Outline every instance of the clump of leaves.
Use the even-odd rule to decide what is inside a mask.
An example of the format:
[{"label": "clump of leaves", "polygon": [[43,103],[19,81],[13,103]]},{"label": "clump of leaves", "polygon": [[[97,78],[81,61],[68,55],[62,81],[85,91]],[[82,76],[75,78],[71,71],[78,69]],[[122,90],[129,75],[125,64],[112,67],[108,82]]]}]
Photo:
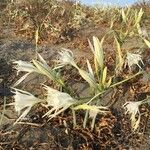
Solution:
[{"label": "clump of leaves", "polygon": [[[14,97],[15,101],[13,104],[15,106],[16,110],[20,112],[21,110],[25,109],[23,113],[20,116],[15,123],[16,123],[26,116],[34,105],[40,102],[42,106],[47,107],[48,111],[43,117],[47,116],[50,120],[58,115],[67,109],[71,108],[73,114],[74,122],[73,121],[75,127],[76,123],[76,111],[81,110],[81,109],[86,111],[83,126],[85,128],[89,117],[92,118],[91,129],[93,130],[95,124],[95,120],[98,113],[104,114],[109,111],[109,106],[103,106],[102,102],[103,100],[103,96],[110,88],[114,88],[119,85],[135,77],[142,73],[140,72],[136,73],[138,74],[130,75],[128,78],[118,82],[113,81],[114,76],[109,76],[107,72],[107,66],[105,66],[105,61],[104,57],[103,44],[104,38],[102,38],[100,42],[97,37],[93,37],[93,44],[89,41],[90,46],[94,57],[93,56],[94,64],[94,69],[87,59],[87,70],[81,69],[79,65],[75,61],[73,53],[68,49],[64,49],[59,52],[59,56],[57,62],[59,63],[53,68],[51,68],[42,57],[41,55],[37,53],[38,59],[34,59],[30,62],[21,61],[14,61],[15,66],[14,66],[18,73],[21,72],[27,73],[21,77],[16,83],[15,86],[19,84],[32,73],[37,73],[45,76],[56,84],[58,88],[58,90],[48,86],[44,84],[43,88],[47,91],[46,98],[44,97],[39,99],[33,95],[28,92],[13,88],[15,95]],[[70,65],[76,69],[78,74],[89,84],[90,92],[90,98],[85,98],[84,100],[79,97],[73,94],[73,89],[68,85],[69,81],[65,83],[63,78],[60,74],[60,69],[66,65]],[[26,99],[22,99],[24,103],[21,102],[21,97],[26,97]],[[78,99],[74,98],[78,97]],[[114,72],[115,74],[115,67]]]},{"label": "clump of leaves", "polygon": [[[25,72],[26,74],[17,81],[15,85],[16,86],[19,84],[32,73],[37,73],[45,76],[56,84],[57,89],[50,87],[47,85],[41,86],[47,91],[44,97],[39,99],[33,95],[28,92],[19,90],[15,88],[14,90],[16,95],[14,96],[15,102],[12,104],[17,108],[16,111],[25,109],[24,111],[17,121],[17,122],[26,116],[35,104],[39,103],[48,109],[47,113],[43,115],[43,117],[47,116],[50,120],[58,115],[63,112],[67,109],[71,108],[73,115],[73,119],[74,127],[76,124],[76,111],[82,110],[85,111],[85,116],[83,124],[84,129],[87,126],[88,118],[92,118],[91,129],[93,130],[95,123],[96,118],[98,113],[105,114],[110,111],[109,107],[103,101],[103,95],[108,93],[107,92],[111,89],[143,73],[140,71],[135,74],[131,74],[131,69],[132,65],[138,65],[141,70],[143,68],[139,65],[139,61],[143,63],[141,55],[128,52],[128,50],[123,56],[122,50],[122,46],[125,42],[128,37],[130,37],[130,33],[139,27],[140,23],[143,13],[142,8],[139,12],[135,11],[131,11],[129,7],[127,10],[121,9],[121,13],[123,28],[117,31],[113,28],[113,20],[111,23],[111,31],[113,31],[114,40],[116,45],[116,49],[115,51],[116,57],[114,70],[113,75],[109,75],[108,67],[105,63],[105,58],[103,46],[104,41],[108,33],[100,40],[94,36],[93,39],[93,43],[89,40],[88,40],[93,57],[93,63],[92,65],[88,59],[86,60],[87,66],[86,70],[80,67],[76,62],[73,53],[68,49],[63,49],[59,53],[58,61],[57,59],[58,64],[52,68],[47,63],[37,51],[37,47],[39,39],[41,36],[41,31],[52,27],[48,21],[54,21],[54,26],[56,19],[61,25],[63,18],[61,21],[59,18],[64,17],[65,23],[68,18],[67,22],[73,22],[78,24],[72,24],[75,28],[82,23],[82,20],[85,16],[82,17],[80,5],[69,2],[67,3],[61,2],[62,5],[58,2],[52,5],[53,0],[46,4],[47,0],[42,7],[48,11],[43,15],[46,15],[44,19],[40,16],[43,19],[36,21],[37,14],[32,15],[34,17],[36,29],[35,32],[36,50],[37,58],[32,60],[31,62],[27,62],[19,60],[14,62],[17,72]],[[75,95],[72,88],[68,84],[70,81],[65,82],[65,80],[61,74],[61,69],[67,65],[69,65],[74,68],[84,81],[88,83],[88,87],[90,90],[90,97],[86,97],[83,99]],[[138,108],[143,102],[139,103],[131,103],[127,102],[123,107],[128,110],[126,112],[132,115],[131,119],[131,123],[134,130],[136,130],[139,124],[140,119],[135,119],[136,114],[140,115]],[[130,70],[129,71],[128,78],[124,78],[120,81],[114,80],[123,69],[125,62],[128,66]],[[26,101],[23,106],[21,103],[21,98],[25,93]],[[70,13],[74,17],[70,20],[69,16],[65,17],[68,9]],[[140,38],[149,46],[149,41],[141,36]],[[43,1],[37,1],[37,5],[43,3]],[[59,31],[59,30],[55,24],[55,31]],[[73,12],[71,9],[73,6],[75,9]],[[136,106],[131,110],[132,106],[130,105]],[[58,9],[61,11],[57,14]],[[64,23],[63,25],[58,27],[64,27]],[[75,20],[78,19],[79,23]],[[51,16],[50,14],[54,14]],[[54,15],[58,15],[57,17]],[[55,16],[56,18],[52,18]],[[134,19],[132,18],[134,15]]]}]

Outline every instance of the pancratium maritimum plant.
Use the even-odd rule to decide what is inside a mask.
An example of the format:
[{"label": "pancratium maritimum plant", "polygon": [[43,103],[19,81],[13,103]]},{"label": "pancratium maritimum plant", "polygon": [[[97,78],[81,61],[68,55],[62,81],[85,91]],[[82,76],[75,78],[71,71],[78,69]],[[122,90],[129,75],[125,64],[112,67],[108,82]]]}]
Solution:
[{"label": "pancratium maritimum plant", "polygon": [[134,132],[135,131],[138,129],[140,123],[141,115],[140,110],[139,109],[140,105],[150,102],[150,99],[146,99],[141,101],[135,102],[131,101],[127,102],[123,105],[123,107],[125,110],[125,114],[129,114],[130,115],[131,125],[131,126]]},{"label": "pancratium maritimum plant", "polygon": [[12,62],[16,65],[14,67],[17,71],[17,75],[20,72],[26,72],[26,74],[19,79],[15,84],[14,86],[16,86],[22,82],[28,75],[34,72],[37,73],[47,76],[50,80],[54,81],[60,85],[64,87],[65,86],[63,80],[59,77],[61,76],[58,76],[54,69],[51,69],[51,68],[42,57],[40,54],[37,54],[39,59],[39,62],[38,60],[34,60],[34,59],[30,62],[23,61],[19,60],[21,61],[16,61]]},{"label": "pancratium maritimum plant", "polygon": [[[87,116],[93,119],[92,128],[93,130],[94,126],[94,121],[98,113],[104,114],[108,112],[109,108],[107,104],[112,108],[113,104],[111,97],[108,103],[105,100],[109,97],[112,92],[110,88],[114,88],[119,85],[135,77],[140,74],[140,72],[132,76],[129,75],[127,71],[124,76],[123,68],[125,57],[123,56],[127,56],[126,61],[130,70],[133,65],[137,65],[141,70],[143,62],[142,63],[142,58],[139,54],[135,54],[129,53],[124,54],[123,46],[126,46],[126,41],[134,39],[134,35],[138,34],[136,27],[140,30],[140,25],[144,26],[143,25],[143,21],[141,24],[140,22],[144,13],[142,9],[132,9],[132,7],[116,8],[114,9],[106,7],[103,9],[102,7],[98,8],[97,6],[93,13],[92,8],[91,9],[86,7],[82,10],[82,6],[80,4],[76,4],[73,8],[72,3],[63,3],[57,4],[57,0],[52,0],[47,2],[47,0],[42,3],[38,3],[43,5],[46,9],[46,12],[42,11],[40,17],[36,12],[25,16],[37,15],[32,18],[39,18],[40,20],[34,24],[35,34],[35,41],[37,57],[29,62],[20,60],[14,62],[17,73],[22,72],[25,74],[16,84],[17,85],[19,84],[32,73],[34,73],[46,76],[49,80],[53,81],[52,83],[53,87],[58,87],[54,89],[48,86],[40,86],[46,93],[46,98],[43,100],[41,100],[36,97],[28,92],[16,89],[14,89],[14,103],[15,109],[18,113],[23,112],[18,119],[18,121],[25,117],[29,112],[34,105],[38,103],[42,103],[47,109],[47,113],[43,115],[50,119],[57,116],[62,112],[69,108],[72,108],[72,110],[77,111],[80,109],[88,111]],[[81,68],[80,64],[76,63],[72,51],[65,49],[59,52],[60,57],[58,61],[59,63],[58,67],[51,68],[38,52],[38,45],[40,38],[41,32],[46,32],[51,30],[54,34],[53,35],[58,37],[57,34],[62,33],[62,37],[64,39],[63,34],[69,32],[70,30],[74,32],[80,25],[85,24],[92,21],[96,25],[106,20],[102,20],[111,17],[111,24],[110,29],[100,41],[95,35],[89,43],[93,57],[93,61],[85,60],[87,61],[87,65],[86,69]],[[65,75],[61,76],[59,75],[65,72],[58,69],[66,65],[70,65],[76,68],[77,73],[88,83],[88,88],[90,93],[90,97],[83,97],[81,98],[79,93],[77,93],[81,88],[77,89],[75,93],[73,90],[72,81],[71,82],[67,80]],[[140,120],[141,115],[139,109],[140,103],[127,102],[124,106],[128,114],[132,116],[132,125],[135,129]],[[115,37],[115,51],[110,51],[113,50],[112,44],[110,47],[111,50],[104,52],[103,46],[105,38],[109,42],[107,45],[111,43],[113,37]],[[116,54],[116,60],[115,58],[116,65],[110,65],[111,62],[109,62],[109,68],[107,65],[108,61],[105,61],[105,57],[110,56],[107,58],[114,57],[113,52]],[[150,43],[148,40],[148,36],[144,36],[141,34],[143,40],[148,47],[150,47]],[[56,12],[56,15],[57,19],[52,19],[49,15],[53,16]],[[87,12],[92,12],[88,17],[83,13]],[[107,35],[112,33],[116,36],[113,36],[106,37]],[[68,9],[70,15],[65,16]],[[123,80],[118,82],[120,75]],[[58,19],[60,17],[59,23],[55,23]],[[64,89],[68,86],[70,90]],[[70,8],[72,8],[74,12],[70,11]],[[67,22],[67,27],[63,24]],[[71,16],[71,18],[66,18],[67,16]],[[74,78],[74,73],[73,76],[71,80],[75,79]],[[64,21],[60,18],[64,17]],[[50,12],[48,10],[50,5]],[[50,4],[48,7],[45,5]],[[118,21],[120,25],[118,27]],[[45,18],[40,18],[43,16]],[[112,68],[109,70],[110,66]],[[65,4],[65,7],[62,6]],[[86,123],[86,116],[85,121]]]},{"label": "pancratium maritimum plant", "polygon": [[126,102],[123,106],[126,111],[125,113],[130,115],[131,125],[134,131],[135,130],[138,128],[140,121],[141,113],[140,115],[139,107],[141,104],[141,102]]},{"label": "pancratium maritimum plant", "polygon": [[58,60],[59,66],[57,67],[62,67],[69,64],[75,67],[75,68],[79,68],[78,67],[75,62],[74,56],[72,52],[73,51],[71,51],[68,49],[62,49],[62,51],[58,52],[59,56]]},{"label": "pancratium maritimum plant", "polygon": [[44,89],[45,88],[47,92],[47,96],[46,101],[47,101],[47,105],[44,106],[49,107],[53,107],[42,117],[47,116],[48,116],[49,119],[53,119],[51,118],[55,117],[66,110],[67,109],[72,105],[76,103],[76,100],[69,95],[68,93],[62,92],[59,91],[52,88],[48,86],[44,85]]},{"label": "pancratium maritimum plant", "polygon": [[[59,52],[58,64],[56,67],[52,68],[48,65],[41,55],[37,53],[39,59],[34,59],[30,62],[22,61],[16,61],[14,62],[17,73],[22,72],[27,73],[17,81],[16,86],[20,83],[30,74],[34,72],[40,74],[47,76],[51,80],[57,85],[57,90],[51,87],[44,85],[43,87],[46,91],[46,98],[42,100],[37,98],[31,94],[25,91],[19,90],[15,90],[15,102],[12,104],[15,105],[15,110],[18,112],[25,110],[21,115],[16,122],[25,117],[29,112],[34,105],[38,103],[42,103],[42,106],[46,107],[49,110],[43,116],[43,117],[47,116],[49,120],[55,117],[66,110],[66,109],[71,108],[73,115],[73,122],[75,127],[76,121],[76,113],[79,109],[86,110],[85,117],[83,122],[83,126],[85,129],[88,117],[92,118],[91,129],[94,130],[95,121],[98,113],[106,114],[109,110],[109,106],[103,106],[103,95],[111,88],[113,88],[135,77],[142,73],[140,72],[128,78],[118,82],[113,82],[114,75],[108,76],[108,69],[104,61],[104,53],[102,45],[105,38],[102,38],[100,42],[97,37],[93,37],[93,45],[89,40],[90,47],[94,57],[94,65],[91,65],[90,61],[86,59],[87,65],[87,70],[82,70],[79,66],[75,61],[74,55],[71,51],[67,49],[63,49],[63,50]],[[90,97],[82,99],[80,96],[77,96],[71,91],[73,91],[70,86],[67,86],[62,77],[59,70],[61,68],[66,66],[64,65],[70,65],[76,69],[78,73],[89,85],[90,93]],[[120,47],[118,43],[118,49],[117,51],[118,59],[120,63],[120,67],[122,67],[122,55]],[[21,103],[21,97],[22,97],[23,103]],[[74,98],[78,97],[78,100]],[[126,107],[129,105],[125,105]]]},{"label": "pancratium maritimum plant", "polygon": [[[90,88],[92,92],[91,94],[94,98],[86,101],[88,101],[86,104],[81,102],[81,105],[76,106],[76,108],[81,108],[79,109],[87,110],[86,113],[83,125],[83,127],[86,127],[86,124],[88,117],[90,111],[88,109],[92,107],[93,108],[95,108],[94,115],[91,128],[92,128],[93,130],[95,121],[97,114],[101,111],[97,111],[101,105],[101,99],[100,95],[101,95],[106,92],[108,88],[111,88],[123,83],[124,82],[128,80],[129,79],[126,79],[120,82],[112,84],[112,78],[114,77],[110,77],[108,80],[107,67],[104,63],[104,54],[102,45],[104,40],[104,38],[103,37],[101,41],[96,37],[93,37],[93,46],[92,44],[89,40],[89,43],[90,47],[94,56],[94,61],[95,71],[94,73],[90,63],[88,59],[87,61],[87,65],[88,71],[86,71],[82,69],[81,70],[77,64],[76,64],[73,53],[69,50],[68,49],[64,49],[60,52],[59,53],[58,64],[59,62],[57,69],[66,65],[70,65],[76,68],[78,71],[80,75],[85,81],[89,83]],[[121,51],[119,46],[119,52]],[[120,59],[120,52],[119,54],[118,53]],[[121,66],[121,68],[123,64],[122,62]],[[131,79],[132,77],[128,78]],[[73,110],[78,110],[76,109],[75,109]],[[97,110],[96,108],[97,106]]]},{"label": "pancratium maritimum plant", "polygon": [[[14,124],[15,124],[25,117],[29,112],[33,106],[37,104],[37,103],[44,102],[44,101],[36,97],[30,93],[29,92],[14,88],[13,89],[13,93],[15,94],[14,97],[14,102],[7,105],[14,105],[16,113],[17,111],[19,116],[20,115],[19,117]],[[21,111],[23,111],[21,115],[20,116]]]},{"label": "pancratium maritimum plant", "polygon": [[59,52],[59,56],[58,63],[59,63],[58,67],[62,67],[69,64],[70,65],[74,67],[78,70],[80,75],[81,75],[83,79],[87,81],[92,88],[97,88],[97,84],[95,80],[94,75],[91,68],[89,61],[87,61],[88,68],[89,72],[88,72],[84,70],[79,68],[76,63],[74,59],[74,55],[73,54],[70,50],[66,49],[62,50],[64,51]]},{"label": "pancratium maritimum plant", "polygon": [[143,66],[144,64],[142,60],[142,56],[140,54],[136,54],[128,52],[127,51],[126,63],[131,71],[131,67],[134,65],[137,65],[141,70],[142,68],[139,63],[140,63],[140,61]]},{"label": "pancratium maritimum plant", "polygon": [[13,67],[17,70],[17,74],[18,76],[19,72],[28,72],[23,76],[16,82],[14,86],[16,86],[22,82],[28,75],[34,72],[38,72],[38,69],[30,62],[24,61],[18,60],[20,61],[15,61],[12,63],[16,66]]}]

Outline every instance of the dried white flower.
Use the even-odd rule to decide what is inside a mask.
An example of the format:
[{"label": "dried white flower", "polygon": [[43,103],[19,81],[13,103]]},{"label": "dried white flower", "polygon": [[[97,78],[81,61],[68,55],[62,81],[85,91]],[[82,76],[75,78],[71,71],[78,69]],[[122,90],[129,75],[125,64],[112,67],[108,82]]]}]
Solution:
[{"label": "dried white flower", "polygon": [[22,61],[21,60],[17,61],[12,62],[16,65],[13,67],[17,70],[17,74],[19,74],[19,72],[26,72],[30,73],[33,72],[37,72],[37,70],[35,66],[31,63],[26,61]]},{"label": "dried white flower", "polygon": [[142,103],[142,101],[138,101],[140,102],[126,102],[123,106],[126,111],[125,113],[131,115],[130,119],[131,121],[131,125],[134,131],[138,128],[140,121],[141,113],[140,115],[139,107]]},{"label": "dried white flower", "polygon": [[12,62],[16,65],[13,67],[17,70],[17,74],[18,76],[19,72],[28,72],[20,78],[14,85],[15,86],[16,86],[22,82],[30,73],[34,72],[38,72],[37,68],[31,63],[26,61],[24,61],[18,60],[20,61],[16,61]]},{"label": "dried white flower", "polygon": [[54,72],[48,65],[45,60],[44,60],[40,54],[38,54],[39,61],[35,60],[32,60],[32,63],[24,61],[18,60],[20,61],[15,61],[12,63],[16,64],[15,69],[17,69],[17,75],[20,72],[28,72],[23,76],[16,82],[14,86],[16,86],[22,82],[27,76],[34,72],[39,73],[45,75],[51,79],[54,80],[56,79],[56,76]]},{"label": "dried white flower", "polygon": [[[14,124],[15,124],[27,115],[33,106],[38,103],[44,101],[42,100],[41,100],[35,97],[35,96],[28,92],[14,88],[12,89],[14,90],[13,93],[15,94],[14,97],[14,102],[7,105],[14,105],[15,107],[15,111],[18,112],[18,116],[19,114],[20,116],[16,121]],[[23,110],[24,110],[22,114],[20,115],[21,110],[22,111]]]},{"label": "dried white flower", "polygon": [[63,66],[69,64],[75,67],[76,68],[78,68],[75,62],[73,53],[71,53],[73,52],[67,49],[63,49],[63,50],[59,52],[59,57],[58,61],[60,64],[58,65]]},{"label": "dried white flower", "polygon": [[131,70],[131,66],[136,65],[141,69],[142,69],[140,65],[139,64],[140,61],[144,66],[144,64],[142,60],[142,56],[140,54],[136,54],[130,53],[128,51],[127,55],[126,60],[127,58],[127,62],[126,62],[129,67],[130,71]]},{"label": "dried white flower", "polygon": [[48,86],[44,85],[44,87],[47,91],[47,100],[46,98],[47,103],[46,107],[50,106],[53,108],[51,109],[42,117],[46,116],[50,117],[48,118],[50,119],[56,116],[67,109],[68,108],[77,101],[71,97],[68,93],[61,92],[52,88]]}]

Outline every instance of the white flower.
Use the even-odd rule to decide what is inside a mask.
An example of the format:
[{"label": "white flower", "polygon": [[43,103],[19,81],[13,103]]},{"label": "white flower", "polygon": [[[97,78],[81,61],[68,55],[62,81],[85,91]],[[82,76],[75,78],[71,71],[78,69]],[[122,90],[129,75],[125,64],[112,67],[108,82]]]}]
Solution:
[{"label": "white flower", "polygon": [[140,121],[141,113],[140,115],[139,107],[142,103],[144,101],[140,101],[138,102],[126,102],[123,106],[126,111],[125,113],[131,115],[130,119],[131,121],[131,125],[134,131],[138,128]]},{"label": "white flower", "polygon": [[139,64],[140,61],[144,66],[144,64],[142,60],[142,56],[139,54],[128,53],[130,52],[127,53],[127,59],[126,57],[127,61],[126,63],[128,64],[130,70],[131,70],[131,66],[136,65],[141,69],[142,69],[140,65]]},{"label": "white flower", "polygon": [[26,61],[24,61],[18,60],[20,61],[16,61],[12,62],[16,65],[15,66],[14,68],[17,70],[17,74],[19,74],[20,71],[21,73],[21,71],[30,73],[33,72],[37,72],[37,70],[35,66],[31,63]]},{"label": "white flower", "polygon": [[97,83],[96,83],[92,69],[90,64],[88,60],[87,61],[88,71],[90,72],[86,72],[86,71],[79,68],[75,62],[73,57],[73,53],[69,50],[65,49],[64,51],[59,52],[60,56],[58,62],[60,63],[60,67],[64,66],[65,65],[69,64],[73,66],[77,69],[78,69],[79,73],[82,77],[83,79],[87,81],[90,85],[90,86],[95,88],[97,87]]},{"label": "white flower", "polygon": [[67,49],[63,49],[63,50],[59,52],[59,57],[58,61],[60,64],[58,65],[63,66],[69,64],[75,67],[76,69],[77,67],[77,66],[74,59],[74,55],[73,55],[72,51],[71,51]]},{"label": "white flower", "polygon": [[53,108],[51,109],[42,117],[46,116],[50,117],[48,118],[50,119],[54,117],[64,111],[68,108],[73,104],[77,101],[76,100],[72,98],[69,94],[62,92],[59,91],[52,88],[48,86],[44,85],[44,86],[47,91],[47,100],[46,98],[47,103],[46,107],[50,106]]},{"label": "white flower", "polygon": [[[18,112],[18,113],[20,116],[17,120],[16,121],[14,124],[15,124],[20,120],[26,116],[34,105],[38,103],[44,101],[42,100],[41,100],[35,97],[35,96],[28,92],[14,88],[12,89],[16,91],[13,91],[14,95],[15,93],[14,98],[14,102],[7,105],[14,105],[15,107],[15,111]],[[24,110],[22,114],[20,115],[20,113],[23,109]]]},{"label": "white flower", "polygon": [[31,63],[26,61],[24,61],[18,60],[20,61],[16,61],[12,62],[16,65],[13,67],[17,70],[17,74],[18,76],[19,72],[28,72],[20,78],[14,85],[15,86],[16,86],[22,82],[24,79],[25,81],[25,79],[30,73],[34,72],[38,72],[37,68]]},{"label": "white flower", "polygon": [[16,64],[15,69],[17,69],[17,74],[22,71],[23,72],[28,72],[23,76],[16,82],[14,86],[16,86],[22,82],[29,74],[34,72],[39,73],[45,75],[51,79],[52,80],[56,80],[56,76],[54,72],[55,71],[51,69],[46,62],[39,53],[38,55],[39,61],[35,60],[32,60],[32,63],[24,61],[18,60],[20,61],[15,61],[12,63]]}]

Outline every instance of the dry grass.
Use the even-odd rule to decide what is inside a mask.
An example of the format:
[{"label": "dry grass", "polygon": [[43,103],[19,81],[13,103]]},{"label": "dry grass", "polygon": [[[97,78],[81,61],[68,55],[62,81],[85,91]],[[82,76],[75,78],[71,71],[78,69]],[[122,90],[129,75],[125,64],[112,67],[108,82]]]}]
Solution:
[{"label": "dry grass", "polygon": [[[48,0],[44,1],[40,0],[35,1],[35,0],[24,0],[20,1],[14,1],[12,4],[11,2],[3,3],[3,14],[5,14],[5,18],[3,18],[3,23],[5,19],[5,25],[12,24],[16,35],[21,35],[29,39],[33,40],[35,32],[38,28],[39,32],[40,41],[47,41],[53,43],[58,43],[66,41],[71,41],[78,36],[83,28],[90,27],[109,27],[112,21],[114,23],[114,27],[117,29],[121,27],[120,24],[122,21],[120,12],[122,8],[115,7],[93,6],[84,6],[78,3],[71,1],[66,1]],[[133,9],[138,10],[142,5],[145,12],[144,18],[144,22],[146,22],[146,27],[148,24],[148,16],[149,10],[148,12],[149,5],[138,4],[135,6],[133,6]]]}]

